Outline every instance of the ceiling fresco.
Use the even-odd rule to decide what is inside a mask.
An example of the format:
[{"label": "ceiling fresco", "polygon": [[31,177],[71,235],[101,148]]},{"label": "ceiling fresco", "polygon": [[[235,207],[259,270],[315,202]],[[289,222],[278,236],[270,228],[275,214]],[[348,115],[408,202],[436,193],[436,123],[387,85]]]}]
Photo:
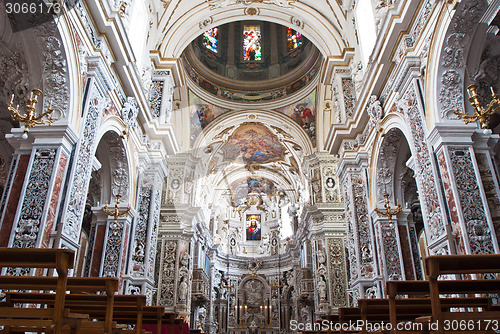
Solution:
[{"label": "ceiling fresco", "polygon": [[229,189],[231,194],[231,202],[233,206],[237,206],[241,203],[242,199],[246,198],[248,194],[252,192],[263,193],[270,195],[275,193],[276,186],[274,182],[266,178],[260,177],[247,177],[234,181],[229,185]]},{"label": "ceiling fresco", "polygon": [[262,164],[284,159],[285,149],[278,140],[278,138],[266,127],[259,123],[245,123],[232,133],[227,143],[223,146],[224,160],[248,164]]},{"label": "ceiling fresco", "polygon": [[303,128],[311,139],[314,146],[315,146],[316,136],[316,90],[313,90],[308,96],[294,104],[281,108],[276,110],[292,118],[297,124]]},{"label": "ceiling fresco", "polygon": [[191,130],[190,135],[191,143],[193,143],[205,127],[213,120],[218,116],[222,114],[228,110],[214,105],[204,101],[196,95],[193,92],[189,91],[189,101],[190,123],[190,128]]}]

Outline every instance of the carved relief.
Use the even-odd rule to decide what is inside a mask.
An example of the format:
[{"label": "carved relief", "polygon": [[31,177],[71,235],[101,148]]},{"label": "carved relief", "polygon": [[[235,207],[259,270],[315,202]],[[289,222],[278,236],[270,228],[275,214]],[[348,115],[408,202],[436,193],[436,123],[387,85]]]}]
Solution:
[{"label": "carved relief", "polygon": [[428,228],[429,236],[430,240],[436,240],[445,233],[445,231],[439,198],[438,197],[438,189],[434,173],[434,165],[431,158],[423,126],[423,119],[416,98],[414,87],[412,86],[397,103],[399,112],[403,113],[410,127],[412,138],[411,142],[415,148],[416,157],[415,177],[421,198],[423,216]]},{"label": "carved relief", "polygon": [[[350,78],[342,78],[342,88],[344,100],[345,117],[348,118],[353,116],[356,100],[356,93],[357,89],[355,89],[355,84],[354,84],[352,79]],[[356,75],[359,75],[357,74],[360,70],[353,75],[353,76],[357,78]]]},{"label": "carved relief", "polygon": [[337,307],[347,306],[348,304],[346,291],[347,287],[346,281],[347,273],[345,259],[345,250],[343,238],[332,238],[327,240],[329,255],[328,254],[330,270],[330,282],[332,295],[330,301],[332,306]]},{"label": "carved relief", "polygon": [[147,235],[148,225],[151,203],[152,185],[141,187],[139,192],[138,207],[137,206],[138,215],[136,221],[135,231],[133,239],[131,265],[131,276],[145,276],[145,265],[146,263],[145,258],[147,243]]},{"label": "carved relief", "polygon": [[293,7],[295,0],[206,0],[210,8],[210,9],[214,9],[228,6],[237,4],[250,5],[255,3],[262,4],[270,4],[275,5],[281,7]]},{"label": "carved relief", "polygon": [[164,242],[163,247],[163,258],[161,266],[160,282],[159,289],[160,289],[158,305],[168,307],[174,307],[174,301],[175,293],[174,289],[175,285],[176,269],[177,246],[177,241],[171,241],[169,240]]},{"label": "carved relief", "polygon": [[49,189],[50,182],[54,168],[56,151],[55,149],[39,149],[35,151],[35,158],[33,162],[30,175],[27,184],[20,217],[15,230],[13,246],[21,248],[30,248],[37,247],[37,241],[41,228],[42,218]]},{"label": "carved relief", "polygon": [[136,99],[133,97],[127,97],[127,99],[125,102],[121,111],[121,117],[123,121],[128,127],[133,128],[138,127],[137,118],[139,110],[138,107]]},{"label": "carved relief", "polygon": [[440,66],[441,68],[441,84],[439,88],[439,95],[438,99],[442,110],[441,117],[455,118],[454,113],[450,112],[456,108],[462,113],[464,109],[463,86],[461,79],[464,75],[465,68],[464,64],[466,49],[470,44],[471,34],[487,6],[486,0],[469,0],[460,3],[450,25],[446,37],[446,41],[441,50],[442,57]]},{"label": "carved relief", "polygon": [[67,75],[67,68],[66,57],[63,45],[60,39],[56,25],[51,23],[35,27],[38,36],[37,41],[40,48],[43,52],[42,72],[43,80],[43,90],[44,92],[43,107],[45,111],[50,103],[55,115],[65,116],[68,109],[69,97],[69,91]]},{"label": "carved relief", "polygon": [[383,111],[380,102],[375,95],[372,95],[369,100],[369,103],[367,107],[367,112],[370,118],[369,121],[369,125],[370,127],[374,127],[378,125],[382,119],[383,117]]},{"label": "carved relief", "polygon": [[91,87],[90,103],[85,116],[85,126],[82,127],[81,139],[76,148],[76,165],[71,174],[74,175],[69,191],[69,200],[66,213],[66,219],[64,219],[63,233],[76,242],[78,241],[80,228],[80,224],[85,204],[86,195],[91,173],[92,155],[96,144],[95,139],[98,126],[101,117],[102,111],[108,104],[108,100],[102,97],[97,91],[97,86]]},{"label": "carved relief", "polygon": [[368,218],[368,214],[367,201],[364,181],[361,175],[353,174],[351,176],[352,188],[354,203],[354,216],[355,218],[358,246],[361,251],[360,262],[360,275],[365,278],[372,278],[375,274],[372,239],[371,234],[371,230]]},{"label": "carved relief", "polygon": [[488,225],[484,204],[481,197],[471,157],[470,150],[466,148],[456,147],[449,148],[451,162],[459,199],[465,222],[466,234],[469,240],[470,250],[472,254],[491,254],[495,253],[492,241],[491,231]]}]

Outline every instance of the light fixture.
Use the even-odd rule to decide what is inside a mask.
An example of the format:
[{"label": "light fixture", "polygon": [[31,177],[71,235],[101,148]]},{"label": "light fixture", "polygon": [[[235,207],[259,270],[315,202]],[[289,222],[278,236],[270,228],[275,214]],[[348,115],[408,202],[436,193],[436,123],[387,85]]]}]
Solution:
[{"label": "light fixture", "polygon": [[[12,112],[11,117],[12,120],[15,121],[23,122],[25,127],[24,132],[22,136],[23,139],[27,139],[28,135],[29,129],[36,125],[45,124],[52,125],[54,118],[52,117],[53,111],[51,107],[51,102],[47,108],[47,112],[36,115],[36,105],[38,102],[38,97],[42,95],[42,91],[36,88],[32,90],[30,98],[27,100],[26,107],[27,113],[23,115],[20,113],[19,106],[13,107],[14,99],[14,93],[12,96],[10,101],[7,105],[8,110]],[[49,118],[46,121],[41,119],[45,117]]]},{"label": "light fixture", "polygon": [[397,209],[392,210],[389,203],[389,195],[390,194],[386,193],[384,195],[385,199],[384,210],[379,209],[375,207],[375,210],[379,216],[385,217],[389,219],[389,222],[391,225],[392,221],[392,216],[394,216],[402,212],[402,208],[400,204],[398,202],[396,208]]},{"label": "light fixture", "polygon": [[121,195],[117,195],[116,198],[117,199],[115,204],[114,211],[110,211],[107,204],[104,208],[105,215],[106,214],[113,217],[114,217],[114,222],[116,223],[119,217],[123,217],[127,215],[129,213],[130,209],[130,207],[127,208],[124,212],[120,212],[119,207]]},{"label": "light fixture", "polygon": [[[500,102],[498,97],[494,91],[492,86],[491,88],[490,86],[491,94],[493,98],[485,110],[479,100],[479,96],[477,93],[477,86],[478,85],[474,84],[467,87],[469,98],[470,104],[474,107],[475,111],[473,115],[470,115],[466,113],[462,113],[458,111],[458,108],[455,109],[454,114],[463,120],[465,124],[476,121],[479,121],[483,129],[486,129],[487,127],[490,116],[500,110]],[[493,108],[496,103],[497,107]]]}]

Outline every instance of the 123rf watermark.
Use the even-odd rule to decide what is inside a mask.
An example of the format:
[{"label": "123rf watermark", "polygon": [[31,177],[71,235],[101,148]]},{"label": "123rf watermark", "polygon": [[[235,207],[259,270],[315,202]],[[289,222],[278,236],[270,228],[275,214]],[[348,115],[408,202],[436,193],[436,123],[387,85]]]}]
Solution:
[{"label": "123rf watermark", "polygon": [[402,332],[409,331],[437,330],[441,327],[446,331],[468,331],[475,332],[481,330],[487,331],[489,330],[496,331],[500,330],[500,320],[445,320],[441,322],[422,323],[410,322],[399,322],[394,326],[389,322],[365,322],[362,320],[350,321],[342,323],[325,320],[318,322],[300,322],[296,320],[290,320],[290,330],[294,333],[310,330],[313,331],[340,331],[341,329],[345,331],[360,331],[366,326],[366,331],[389,331],[395,329]]}]

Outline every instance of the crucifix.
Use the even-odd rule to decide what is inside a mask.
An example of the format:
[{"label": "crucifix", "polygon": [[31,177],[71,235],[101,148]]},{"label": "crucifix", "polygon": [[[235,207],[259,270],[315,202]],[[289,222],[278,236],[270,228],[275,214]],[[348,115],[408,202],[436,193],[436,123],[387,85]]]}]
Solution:
[{"label": "crucifix", "polygon": [[379,216],[385,217],[389,219],[389,222],[391,225],[392,221],[392,216],[396,216],[397,214],[402,212],[402,208],[400,204],[398,202],[396,208],[392,210],[389,203],[389,195],[390,194],[386,193],[384,195],[385,199],[384,210],[379,209],[375,207],[375,210]]},{"label": "crucifix", "polygon": [[115,223],[117,222],[118,218],[126,216],[130,211],[130,207],[126,207],[128,208],[123,212],[120,212],[119,206],[120,202],[121,195],[117,195],[116,198],[116,202],[114,207],[114,211],[110,211],[107,204],[104,208],[104,212],[109,216],[115,217],[114,218]]}]

